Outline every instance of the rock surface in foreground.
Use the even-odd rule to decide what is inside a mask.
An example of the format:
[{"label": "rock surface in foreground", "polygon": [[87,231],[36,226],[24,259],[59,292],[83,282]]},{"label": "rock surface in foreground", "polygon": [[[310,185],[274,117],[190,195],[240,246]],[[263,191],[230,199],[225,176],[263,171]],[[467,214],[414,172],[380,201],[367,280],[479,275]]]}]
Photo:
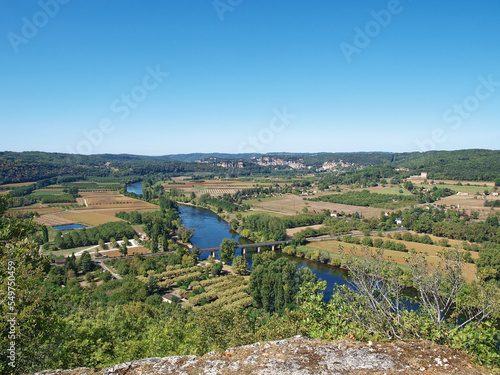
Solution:
[{"label": "rock surface in foreground", "polygon": [[471,375],[491,373],[472,363],[466,355],[458,351],[426,341],[419,341],[366,344],[346,341],[326,343],[297,336],[286,340],[260,343],[229,349],[222,353],[212,352],[201,357],[193,356],[181,356],[145,359],[122,364],[101,370],[83,368],[72,370],[48,370],[38,374],[51,375],[81,375],[85,374],[122,375],[179,374],[187,375],[202,374],[212,375],[221,374],[249,374],[272,375],[288,374],[297,375],[330,374],[463,374]]}]

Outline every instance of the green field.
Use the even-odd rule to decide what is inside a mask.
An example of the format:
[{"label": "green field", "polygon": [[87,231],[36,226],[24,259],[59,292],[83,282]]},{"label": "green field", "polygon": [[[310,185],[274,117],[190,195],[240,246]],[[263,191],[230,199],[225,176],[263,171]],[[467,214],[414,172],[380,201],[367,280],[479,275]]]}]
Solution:
[{"label": "green field", "polygon": [[271,216],[281,217],[286,216],[290,216],[288,215],[282,214],[278,212],[272,212],[257,210],[250,210],[252,211],[237,212],[243,216],[241,217],[245,217],[256,214],[267,214]]},{"label": "green field", "polygon": [[484,193],[485,190],[488,190],[489,192],[493,191],[492,187],[476,186],[472,186],[462,185],[464,186],[449,184],[439,184],[433,185],[425,184],[419,185],[421,184],[417,184],[416,187],[418,188],[422,187],[426,188],[431,189],[434,187],[441,188],[448,188],[454,191],[459,192],[480,193]]},{"label": "green field", "polygon": [[264,202],[275,201],[286,199],[283,197],[268,197],[270,198],[265,198],[253,199],[245,200],[244,203],[246,203],[250,205]]},{"label": "green field", "polygon": [[63,193],[65,192],[56,190],[50,191],[40,190],[36,190],[30,195],[39,196],[57,195],[60,195],[65,194]]},{"label": "green field", "polygon": [[[79,247],[70,249],[58,250],[50,252],[52,255],[57,256],[65,256],[63,257],[69,256],[73,253],[89,248],[96,245],[89,245],[87,246]],[[91,254],[95,252],[95,250],[92,250],[88,252]],[[43,252],[46,253],[48,252]]]},{"label": "green field", "polygon": [[[397,186],[393,186],[395,187],[387,187],[379,188],[381,187],[369,188],[365,188],[365,190],[370,190],[368,191],[373,192],[383,194],[387,194],[406,195],[411,195],[411,193],[407,191],[407,190]],[[400,190],[404,191],[402,192],[404,193],[400,193]]]}]

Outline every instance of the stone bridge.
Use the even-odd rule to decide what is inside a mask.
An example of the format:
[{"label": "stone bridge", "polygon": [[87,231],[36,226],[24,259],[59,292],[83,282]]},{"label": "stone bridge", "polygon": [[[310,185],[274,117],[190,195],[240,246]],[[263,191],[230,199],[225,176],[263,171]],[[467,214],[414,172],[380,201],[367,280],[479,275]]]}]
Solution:
[{"label": "stone bridge", "polygon": [[[261,248],[267,246],[271,247],[271,250],[275,251],[276,247],[280,247],[282,244],[286,243],[290,243],[290,241],[272,241],[270,242],[259,243],[243,244],[239,244],[235,247],[242,250],[242,255],[246,255],[246,249],[253,248],[257,248],[257,252],[259,253],[261,252]],[[215,253],[220,250],[220,247],[213,247],[209,248],[204,248],[200,250],[203,252],[207,252],[207,251],[211,252],[212,257],[215,257]]]}]

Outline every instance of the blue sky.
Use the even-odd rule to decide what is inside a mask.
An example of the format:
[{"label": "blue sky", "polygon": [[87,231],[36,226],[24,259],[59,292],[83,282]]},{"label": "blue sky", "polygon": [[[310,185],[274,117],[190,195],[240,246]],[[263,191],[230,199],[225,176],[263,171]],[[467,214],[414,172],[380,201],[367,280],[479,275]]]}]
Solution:
[{"label": "blue sky", "polygon": [[5,0],[0,3],[0,122],[2,131],[0,150],[90,153],[126,153],[152,155],[198,152],[308,152],[387,151],[396,152],[477,148],[499,149],[500,129],[500,2],[492,0],[478,2],[445,0],[437,2],[426,0],[355,1],[321,0],[310,2],[294,0],[139,1],[119,0],[52,0],[30,1]]}]

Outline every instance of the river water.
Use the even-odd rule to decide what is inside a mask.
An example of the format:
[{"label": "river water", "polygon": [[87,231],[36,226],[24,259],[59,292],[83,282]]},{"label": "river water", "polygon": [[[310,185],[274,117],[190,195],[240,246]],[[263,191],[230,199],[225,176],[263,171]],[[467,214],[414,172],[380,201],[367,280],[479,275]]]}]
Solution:
[{"label": "river water", "polygon": [[141,181],[130,184],[128,184],[126,188],[127,192],[129,192],[134,193],[138,195],[142,195],[143,194],[142,185],[142,181]]},{"label": "river water", "polygon": [[[184,225],[195,230],[191,240],[192,244],[201,248],[214,247],[218,247],[224,238],[230,238],[242,244],[251,242],[232,231],[227,223],[211,211],[197,207],[183,205],[179,205],[179,212]],[[283,255],[295,263],[300,267],[308,267],[315,274],[317,278],[327,281],[327,287],[324,293],[324,300],[327,301],[331,298],[336,283],[340,285],[347,283],[347,272],[343,270],[316,262],[291,256]],[[251,269],[251,256],[256,253],[256,249],[247,249],[246,258]],[[200,259],[204,260],[208,258],[211,252],[203,252]],[[241,249],[236,249],[236,255],[241,255]],[[215,256],[218,258],[218,251]]]},{"label": "river water", "polygon": [[[233,231],[228,224],[214,213],[206,209],[198,207],[185,205],[179,205],[179,213],[184,225],[189,228],[194,229],[194,234],[191,240],[192,244],[201,248],[218,247],[224,238],[232,239],[241,244],[250,243],[252,242]],[[327,282],[327,287],[324,293],[324,299],[326,303],[332,296],[335,284],[343,285],[347,283],[348,279],[347,272],[338,268],[330,266],[304,259],[286,255],[282,255],[295,263],[300,267],[308,267],[315,274],[317,278]],[[142,182],[137,182],[132,184],[127,185],[127,191],[135,193],[139,195],[142,194]],[[252,255],[256,253],[256,249],[247,249],[246,256],[250,269],[252,264]],[[199,259],[206,260],[211,252],[203,252]],[[236,249],[236,255],[241,255],[241,249]],[[218,258],[218,251],[215,256]]]}]

